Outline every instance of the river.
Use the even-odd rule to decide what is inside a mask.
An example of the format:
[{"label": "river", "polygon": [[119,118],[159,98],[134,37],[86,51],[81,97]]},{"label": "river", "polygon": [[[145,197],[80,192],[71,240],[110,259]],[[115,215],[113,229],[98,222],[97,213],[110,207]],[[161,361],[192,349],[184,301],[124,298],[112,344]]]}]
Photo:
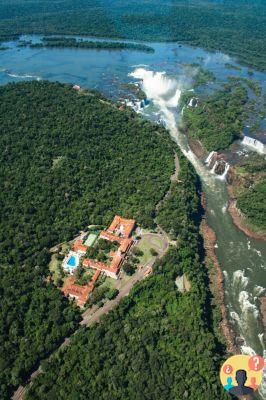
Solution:
[{"label": "river", "polygon": [[[125,98],[128,94],[124,84],[134,81],[140,84],[150,102],[144,109],[139,110],[145,117],[155,120],[162,117],[173,138],[195,167],[201,179],[207,200],[207,219],[217,236],[216,253],[225,277],[226,304],[228,308],[231,323],[237,335],[244,339],[242,351],[248,354],[262,354],[265,345],[262,341],[263,328],[259,318],[259,306],[258,297],[266,292],[266,244],[261,241],[249,238],[233,224],[227,209],[228,198],[225,181],[210,172],[202,162],[197,159],[188,146],[187,139],[178,131],[181,115],[178,105],[180,94],[184,88],[189,89],[191,82],[185,71],[185,64],[197,63],[215,74],[216,81],[201,89],[210,92],[230,75],[249,77],[248,68],[234,69],[225,66],[229,63],[239,67],[235,60],[219,52],[210,53],[202,49],[171,43],[149,43],[155,49],[154,53],[127,50],[117,51],[74,49],[34,49],[27,47],[17,47],[16,41],[3,44],[10,49],[0,52],[0,84],[22,80],[43,79],[65,82],[99,90],[112,99]],[[266,74],[254,70],[252,78],[262,85],[264,92],[266,91]],[[40,40],[40,36],[28,36],[22,38],[36,42]],[[266,126],[264,120],[262,127]]]}]

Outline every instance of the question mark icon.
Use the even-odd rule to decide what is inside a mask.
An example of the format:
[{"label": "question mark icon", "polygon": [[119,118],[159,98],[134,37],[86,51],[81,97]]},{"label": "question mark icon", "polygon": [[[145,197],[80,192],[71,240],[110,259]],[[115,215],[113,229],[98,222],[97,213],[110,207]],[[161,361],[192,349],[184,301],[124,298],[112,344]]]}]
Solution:
[{"label": "question mark icon", "polygon": [[256,372],[261,370],[263,368],[264,364],[264,360],[261,356],[255,355],[250,358],[248,363],[249,365],[250,370],[252,370]]}]

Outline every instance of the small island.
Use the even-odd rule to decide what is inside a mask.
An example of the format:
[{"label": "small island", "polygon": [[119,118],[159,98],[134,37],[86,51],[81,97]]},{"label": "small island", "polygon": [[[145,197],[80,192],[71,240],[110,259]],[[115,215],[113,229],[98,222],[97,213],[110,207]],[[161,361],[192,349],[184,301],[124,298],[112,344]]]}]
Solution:
[{"label": "small island", "polygon": [[154,49],[149,46],[144,44],[123,42],[110,41],[87,41],[82,39],[78,39],[71,37],[43,37],[40,43],[29,44],[31,48],[41,48],[45,47],[54,48],[69,48],[92,49],[96,49],[119,50],[131,50],[142,51],[150,53],[154,53]]}]

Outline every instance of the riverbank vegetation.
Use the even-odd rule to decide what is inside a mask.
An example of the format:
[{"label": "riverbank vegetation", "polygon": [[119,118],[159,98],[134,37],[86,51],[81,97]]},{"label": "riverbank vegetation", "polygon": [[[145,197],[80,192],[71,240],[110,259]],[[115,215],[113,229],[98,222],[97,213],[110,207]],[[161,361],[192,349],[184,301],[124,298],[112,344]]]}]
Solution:
[{"label": "riverbank vegetation", "polygon": [[[42,364],[44,372],[38,376],[26,396],[27,400],[59,398],[63,393],[65,399],[81,398],[114,399],[118,400],[145,399],[165,400],[170,398],[203,400],[216,398],[225,399],[226,394],[219,382],[218,371],[224,348],[214,335],[213,324],[213,314],[211,306],[206,269],[202,262],[203,256],[202,241],[199,235],[200,210],[199,187],[198,177],[189,163],[177,149],[180,160],[179,183],[173,183],[170,196],[164,201],[162,207],[158,212],[158,218],[168,233],[177,237],[177,247],[171,247],[163,259],[156,262],[151,276],[135,286],[128,297],[124,298],[117,307],[102,318],[101,322],[87,329],[83,327],[71,340],[71,345],[61,351],[56,356]],[[189,291],[183,294],[178,291],[175,283],[176,277],[185,274],[191,285]]]},{"label": "riverbank vegetation", "polygon": [[72,238],[80,230],[90,224],[101,224],[108,225],[116,212],[135,219],[143,226],[152,226],[155,207],[169,187],[169,178],[175,169],[172,143],[164,129],[144,121],[130,110],[120,112],[115,104],[95,92],[77,91],[66,85],[46,82],[29,82],[0,86],[1,103],[0,108],[1,134],[0,139],[0,179],[2,187],[0,194],[0,298],[1,305],[0,318],[0,384],[1,400],[10,399],[13,388],[22,383],[39,362],[57,347],[63,339],[76,329],[80,317],[77,311],[50,282],[48,265],[50,261],[49,247]]},{"label": "riverbank vegetation", "polygon": [[62,37],[43,37],[41,43],[35,43],[28,45],[32,48],[40,48],[44,47],[57,48],[68,48],[91,49],[96,49],[117,50],[121,50],[125,49],[130,50],[134,50],[154,53],[154,49],[150,46],[144,44],[136,43],[110,41],[87,41],[82,39],[78,40],[76,38]]},{"label": "riverbank vegetation", "polygon": [[228,0],[216,2],[209,0],[202,0],[190,2],[182,0],[176,0],[166,3],[162,0],[134,1],[124,0],[123,2],[94,0],[85,1],[81,0],[62,2],[58,0],[42,0],[33,3],[26,0],[13,0],[11,4],[9,0],[5,0],[1,2],[0,13],[0,35],[27,33],[54,34],[87,35],[102,37],[119,38],[152,41],[175,41],[205,48],[209,50],[220,50],[238,58],[241,62],[262,70],[266,69],[265,16],[266,3],[262,0],[257,1],[249,0]]}]

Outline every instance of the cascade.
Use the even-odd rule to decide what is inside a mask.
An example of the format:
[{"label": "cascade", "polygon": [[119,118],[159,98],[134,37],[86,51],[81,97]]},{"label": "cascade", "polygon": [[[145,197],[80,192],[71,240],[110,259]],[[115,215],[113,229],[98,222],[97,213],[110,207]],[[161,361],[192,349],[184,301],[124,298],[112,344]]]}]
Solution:
[{"label": "cascade", "polygon": [[225,165],[225,168],[223,174],[219,176],[219,179],[224,180],[225,180],[228,172],[230,168],[230,166],[227,162]]},{"label": "cascade", "polygon": [[215,161],[215,162],[211,170],[211,173],[215,173],[215,171],[218,165],[218,161]]},{"label": "cascade", "polygon": [[217,155],[217,152],[215,151],[211,151],[207,157],[205,161],[206,166],[209,167],[211,163],[213,157]]},{"label": "cascade", "polygon": [[248,136],[244,136],[244,138],[242,142],[243,145],[247,146],[260,153],[265,154],[266,154],[266,149],[264,144],[258,140]]}]

